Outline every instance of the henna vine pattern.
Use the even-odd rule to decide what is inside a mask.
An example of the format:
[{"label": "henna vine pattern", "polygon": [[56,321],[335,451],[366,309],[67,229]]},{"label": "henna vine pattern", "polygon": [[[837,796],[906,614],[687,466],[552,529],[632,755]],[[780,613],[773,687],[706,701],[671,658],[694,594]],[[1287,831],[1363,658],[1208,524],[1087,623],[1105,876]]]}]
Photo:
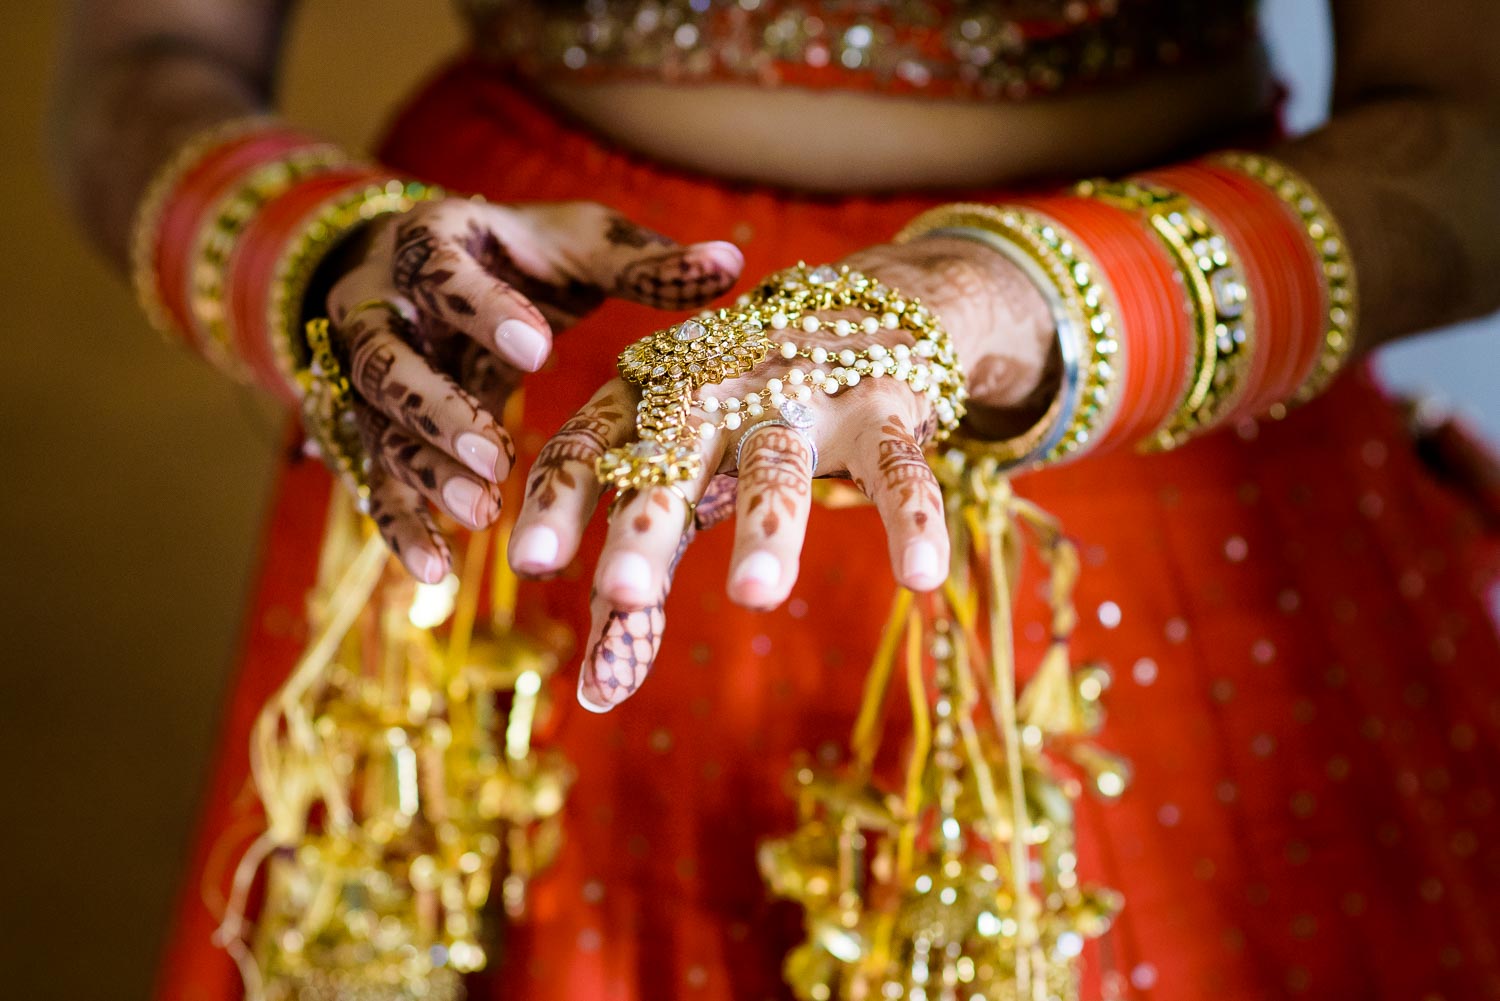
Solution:
[{"label": "henna vine pattern", "polygon": [[665,624],[664,605],[676,568],[696,532],[690,529],[682,538],[668,568],[662,598],[650,607],[636,611],[611,610],[607,613],[591,651],[586,667],[594,687],[602,694],[606,705],[615,705],[634,694],[645,680],[659,651]]},{"label": "henna vine pattern", "polygon": [[801,436],[786,427],[770,426],[755,432],[747,445],[739,477],[749,496],[745,511],[747,517],[761,511],[760,529],[765,538],[770,538],[780,530],[782,517],[795,518],[810,493],[811,481],[810,454]]},{"label": "henna vine pattern", "polygon": [[882,438],[879,443],[877,465],[884,489],[897,493],[901,507],[912,508],[912,519],[919,528],[925,527],[929,517],[928,508],[939,518],[942,513],[942,501],[926,458],[914,435],[898,415],[889,415],[881,429]]},{"label": "henna vine pattern", "polygon": [[544,510],[550,509],[557,501],[559,488],[574,489],[579,484],[575,472],[568,467],[574,463],[583,464],[591,477],[593,464],[608,448],[612,430],[626,418],[626,408],[614,395],[607,395],[587,405],[563,425],[537,455],[527,493]]}]

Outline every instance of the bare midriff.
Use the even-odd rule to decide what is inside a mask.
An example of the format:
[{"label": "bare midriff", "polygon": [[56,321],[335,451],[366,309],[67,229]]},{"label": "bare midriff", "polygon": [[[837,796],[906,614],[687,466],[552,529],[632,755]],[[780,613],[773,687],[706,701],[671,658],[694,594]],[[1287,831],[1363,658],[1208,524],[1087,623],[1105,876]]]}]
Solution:
[{"label": "bare midriff", "polygon": [[622,80],[585,83],[556,80],[543,84],[543,91],[578,119],[619,144],[655,159],[715,176],[814,191],[840,193],[986,186],[1121,173],[1231,140],[1265,118],[1274,88],[1262,50],[1252,48],[1215,66],[1182,70],[1108,88],[1017,102],[898,97],[859,91],[765,88],[736,83],[671,84]]}]

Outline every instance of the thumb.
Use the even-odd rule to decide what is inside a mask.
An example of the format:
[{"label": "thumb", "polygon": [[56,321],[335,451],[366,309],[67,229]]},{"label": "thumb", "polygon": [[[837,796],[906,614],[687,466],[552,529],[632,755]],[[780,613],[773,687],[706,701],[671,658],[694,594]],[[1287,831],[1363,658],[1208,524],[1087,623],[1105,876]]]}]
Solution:
[{"label": "thumb", "polygon": [[744,266],[743,254],[734,244],[719,240],[684,245],[612,213],[589,265],[594,279],[600,288],[612,296],[666,310],[698,308],[729,290],[739,278]]}]

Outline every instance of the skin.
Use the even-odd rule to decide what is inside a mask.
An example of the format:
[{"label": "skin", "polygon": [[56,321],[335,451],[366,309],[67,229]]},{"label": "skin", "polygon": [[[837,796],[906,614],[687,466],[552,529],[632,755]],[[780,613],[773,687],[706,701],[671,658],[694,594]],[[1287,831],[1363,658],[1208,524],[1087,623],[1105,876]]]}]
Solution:
[{"label": "skin", "polygon": [[[738,255],[726,243],[680,248],[597,206],[483,206],[460,200],[424,207],[376,229],[327,302],[367,403],[359,418],[376,461],[376,519],[411,571],[428,580],[449,566],[448,550],[426,514],[429,501],[467,525],[483,523],[513,454],[495,418],[506,387],[541,362],[535,342],[504,322],[523,323],[547,340],[609,294],[676,309],[710,299],[738,277]],[[1500,167],[1500,64],[1491,57],[1500,11],[1494,0],[1333,0],[1338,57],[1333,120],[1317,134],[1270,151],[1305,174],[1340,217],[1362,280],[1361,349],[1500,307],[1500,202],[1492,192]],[[1256,62],[1018,106],[900,103],[857,93],[794,101],[752,88],[695,88],[691,102],[607,84],[563,103],[608,109],[615,139],[671,161],[708,148],[717,122],[759,123],[778,135],[857,136],[860,142],[757,143],[757,177],[804,188],[833,177],[840,188],[1010,183],[1039,175],[1117,174],[1159,163],[1260,106],[1269,78]],[[680,498],[637,495],[616,511],[595,581],[593,629],[580,692],[590,708],[607,709],[637,690],[655,657],[671,573],[694,532],[736,509],[740,516],[728,586],[731,598],[753,607],[774,607],[795,582],[810,475],[851,475],[874,500],[885,520],[897,579],[918,590],[934,587],[946,571],[946,543],[915,457],[932,424],[911,394],[887,380],[872,380],[817,405],[820,467],[811,471],[788,437],[752,437],[736,470],[729,435],[717,439],[704,482],[688,485],[701,523],[684,531]],[[182,140],[212,122],[267,107],[288,4],[279,0],[78,0],[54,119],[60,176],[85,226],[112,258],[123,263],[131,213],[148,178]],[[976,400],[973,426],[1001,434],[1046,395],[1050,334],[1039,293],[999,256],[979,246],[935,241],[864,249],[849,261],[929,303],[954,336]],[[611,383],[560,431],[532,472],[511,555],[520,572],[544,577],[565,565],[598,498],[587,457],[626,436],[634,396]],[[880,170],[851,169],[846,150],[893,142],[901,155],[871,155]],[[372,297],[396,301],[397,312],[352,309]]]}]

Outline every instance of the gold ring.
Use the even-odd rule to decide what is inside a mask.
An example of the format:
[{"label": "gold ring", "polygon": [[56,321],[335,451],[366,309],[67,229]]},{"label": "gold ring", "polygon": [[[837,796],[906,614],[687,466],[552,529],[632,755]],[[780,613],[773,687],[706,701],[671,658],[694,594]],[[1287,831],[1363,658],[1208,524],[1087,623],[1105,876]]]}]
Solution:
[{"label": "gold ring", "polygon": [[618,509],[631,500],[644,489],[663,489],[675,495],[684,504],[684,533],[693,526],[696,515],[697,503],[691,499],[678,483],[674,483],[658,484],[644,488],[633,488],[617,492],[609,507],[608,518],[612,521]]},{"label": "gold ring", "polygon": [[415,323],[415,315],[408,315],[407,310],[403,309],[401,304],[388,299],[376,298],[369,298],[358,303],[345,312],[339,324],[344,326],[355,316],[363,312],[374,309],[382,309],[407,323]]}]

